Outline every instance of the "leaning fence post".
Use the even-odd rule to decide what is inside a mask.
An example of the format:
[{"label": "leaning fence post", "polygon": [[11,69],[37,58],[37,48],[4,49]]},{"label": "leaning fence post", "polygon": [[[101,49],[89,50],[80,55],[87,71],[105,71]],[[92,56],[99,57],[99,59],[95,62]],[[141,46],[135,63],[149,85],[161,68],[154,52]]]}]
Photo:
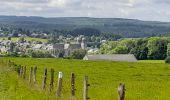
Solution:
[{"label": "leaning fence post", "polygon": [[118,96],[119,94],[118,99],[119,100],[124,100],[125,96],[125,84],[120,83],[118,87]]},{"label": "leaning fence post", "polygon": [[50,91],[54,90],[53,89],[54,77],[54,70],[55,69],[51,68],[51,73],[50,86]]},{"label": "leaning fence post", "polygon": [[88,86],[89,88],[90,84],[88,84],[88,76],[85,76],[84,79],[84,89],[83,96],[83,100],[87,100],[91,98],[88,97]]},{"label": "leaning fence post", "polygon": [[42,89],[45,89],[46,87],[47,74],[47,68],[45,68],[44,73],[42,85]]},{"label": "leaning fence post", "polygon": [[20,77],[22,77],[23,73],[23,66],[21,66],[20,69]]},{"label": "leaning fence post", "polygon": [[59,72],[58,77],[58,83],[57,92],[57,96],[61,97],[59,96],[61,96],[62,86],[62,79],[63,75],[62,72]]},{"label": "leaning fence post", "polygon": [[75,74],[73,73],[71,73],[71,100],[74,100],[75,92]]},{"label": "leaning fence post", "polygon": [[35,85],[36,82],[36,77],[37,67],[35,65],[33,73],[33,81]]},{"label": "leaning fence post", "polygon": [[30,84],[32,81],[33,69],[33,67],[30,68],[30,69],[29,82]]},{"label": "leaning fence post", "polygon": [[23,79],[26,79],[26,66],[24,66],[23,69]]}]

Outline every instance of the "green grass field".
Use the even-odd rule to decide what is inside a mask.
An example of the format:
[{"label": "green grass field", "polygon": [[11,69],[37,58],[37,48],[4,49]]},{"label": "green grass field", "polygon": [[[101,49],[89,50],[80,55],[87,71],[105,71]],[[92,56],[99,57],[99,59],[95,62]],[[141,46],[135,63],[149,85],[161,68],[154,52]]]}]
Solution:
[{"label": "green grass field", "polygon": [[[57,75],[59,71],[63,71],[63,88],[62,97],[58,100],[70,100],[70,75],[73,71],[76,75],[76,100],[82,100],[83,90],[83,79],[84,75],[89,75],[89,81],[90,85],[89,90],[89,97],[93,100],[117,100],[117,87],[120,82],[125,83],[126,87],[126,100],[170,100],[170,95],[169,97],[170,89],[170,64],[165,64],[161,61],[163,63],[154,63],[158,61],[141,61],[134,63],[122,62],[100,61],[89,61],[75,60],[53,59],[44,59],[22,58],[1,58],[1,60],[9,60],[13,61],[18,64],[24,65],[28,68],[35,65],[38,67],[37,74],[37,79],[38,83],[34,86],[27,83],[29,82],[19,78],[15,72],[6,69],[6,67],[1,67],[1,72],[0,93],[0,97],[2,97],[6,100],[16,99],[19,100],[27,100],[29,96],[29,100],[56,100],[56,93]],[[47,89],[49,86],[50,68],[55,68],[55,88],[51,95],[48,89],[45,92],[41,90],[42,77],[44,68],[48,68],[48,76]],[[29,69],[27,71],[27,78],[28,80]]]},{"label": "green grass field", "polygon": [[[26,37],[28,38],[24,38],[25,40],[30,41],[40,41],[45,43],[49,40],[45,39],[37,38]],[[11,39],[12,41],[16,41],[20,38],[14,37],[12,37]],[[9,38],[5,37],[7,38],[0,38],[0,40],[4,40],[3,39],[7,40]]]},{"label": "green grass field", "polygon": [[166,62],[163,60],[140,60],[137,62],[144,63],[162,63],[162,64]]}]

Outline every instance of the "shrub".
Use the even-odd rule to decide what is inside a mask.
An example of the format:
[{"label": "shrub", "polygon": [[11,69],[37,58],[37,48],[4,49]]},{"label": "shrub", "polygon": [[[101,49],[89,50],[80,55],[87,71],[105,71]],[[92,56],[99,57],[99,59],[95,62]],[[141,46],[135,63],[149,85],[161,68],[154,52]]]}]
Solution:
[{"label": "shrub", "polygon": [[80,49],[76,49],[78,50],[75,50],[72,52],[70,57],[73,59],[83,59],[83,58],[86,54],[86,50]]},{"label": "shrub", "polygon": [[165,63],[170,63],[170,56],[169,56],[165,59]]},{"label": "shrub", "polygon": [[29,55],[25,54],[21,54],[20,57],[26,58],[31,57]]},{"label": "shrub", "polygon": [[51,54],[49,52],[45,51],[34,51],[31,53],[31,57],[34,58],[52,58]]}]

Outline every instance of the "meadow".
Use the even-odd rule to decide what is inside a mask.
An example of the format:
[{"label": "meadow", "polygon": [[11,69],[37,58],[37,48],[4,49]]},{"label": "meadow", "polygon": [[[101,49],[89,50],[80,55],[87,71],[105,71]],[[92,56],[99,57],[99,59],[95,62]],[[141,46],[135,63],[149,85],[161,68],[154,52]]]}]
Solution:
[{"label": "meadow", "polygon": [[162,64],[166,62],[163,60],[140,60],[137,62],[142,63],[162,63]]},{"label": "meadow", "polygon": [[[38,81],[36,85],[28,84],[28,81],[19,78],[15,72],[11,71],[2,65],[1,66],[1,71],[0,78],[1,76],[0,85],[0,98],[3,97],[7,100],[15,99],[18,100],[52,100],[56,99],[56,92],[57,76],[59,71],[63,71],[63,86],[62,97],[56,100],[70,100],[70,78],[71,72],[74,72],[76,76],[76,100],[82,100],[83,90],[83,79],[85,75],[88,75],[90,84],[89,91],[89,96],[91,100],[117,100],[117,88],[119,83],[125,83],[126,87],[126,100],[170,100],[170,95],[169,97],[170,89],[170,64],[166,64],[161,61],[141,61],[132,63],[126,62],[99,61],[89,61],[75,60],[57,59],[45,58],[47,59],[24,58],[1,58],[0,61],[4,60],[6,61],[10,59],[12,61],[19,65],[23,65],[27,66],[27,78],[28,80],[29,68],[31,67],[38,66],[37,73],[37,81]],[[50,72],[50,68],[55,68],[55,86],[54,90],[51,94],[48,89],[49,85]],[[48,69],[47,88],[45,91],[41,89],[42,78],[43,72],[46,67]]]}]

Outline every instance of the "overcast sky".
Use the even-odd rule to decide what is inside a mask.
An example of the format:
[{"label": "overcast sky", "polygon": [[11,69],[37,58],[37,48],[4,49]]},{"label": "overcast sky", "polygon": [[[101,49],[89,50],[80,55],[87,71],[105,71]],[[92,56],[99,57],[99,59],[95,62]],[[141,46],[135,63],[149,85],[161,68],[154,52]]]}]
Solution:
[{"label": "overcast sky", "polygon": [[28,16],[33,16],[54,17],[87,17],[116,18],[127,18],[145,20],[165,21],[169,21],[170,23],[170,0],[0,0],[0,15],[7,15]]}]

